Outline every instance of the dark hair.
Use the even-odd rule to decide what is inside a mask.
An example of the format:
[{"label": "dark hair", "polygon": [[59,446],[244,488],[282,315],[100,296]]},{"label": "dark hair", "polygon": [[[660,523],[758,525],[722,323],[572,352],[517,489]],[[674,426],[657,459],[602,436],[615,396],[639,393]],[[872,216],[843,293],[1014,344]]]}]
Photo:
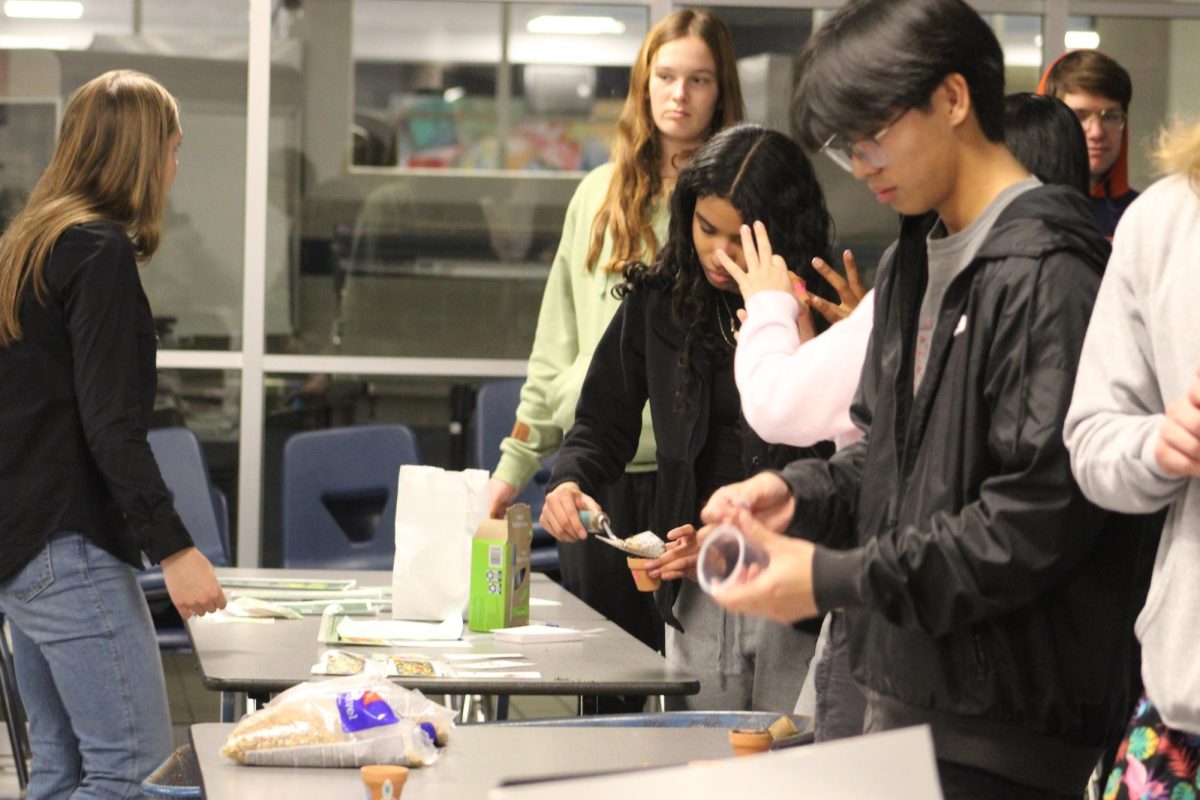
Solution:
[{"label": "dark hair", "polygon": [[1090,174],[1086,140],[1077,116],[1065,103],[1053,97],[1031,93],[1014,93],[1005,97],[1005,141],[1008,148],[1022,165],[1045,183],[1071,186],[1088,195],[1090,187]]},{"label": "dark hair", "polygon": [[695,250],[693,234],[694,210],[699,197],[726,198],[746,222],[761,221],[769,233],[773,250],[784,258],[790,270],[801,276],[810,292],[836,302],[836,293],[810,264],[815,256],[828,260],[832,239],[832,222],[810,161],[797,144],[782,133],[755,124],[745,123],[726,129],[701,146],[678,177],[671,199],[668,239],[652,266],[635,262],[626,269],[624,282],[616,287],[615,293],[621,297],[640,285],[651,284],[669,287],[673,321],[685,332],[684,366],[690,363],[697,347],[713,352],[725,346],[716,323],[721,291],[707,281]]},{"label": "dark hair", "polygon": [[814,33],[799,60],[799,77],[793,108],[794,125],[803,144],[817,150],[833,135],[859,138],[873,135],[898,113],[911,108],[927,109],[932,94],[946,77],[957,72],[965,78],[976,118],[985,137],[992,142],[1003,141],[1004,62],[1000,43],[979,13],[960,0],[852,0]]},{"label": "dark hair", "polygon": [[1128,72],[1117,62],[1105,54],[1092,50],[1076,50],[1065,55],[1051,67],[1046,79],[1046,93],[1060,98],[1067,93],[1084,92],[1101,96],[1119,102],[1123,110],[1128,111],[1132,96],[1132,83]]}]

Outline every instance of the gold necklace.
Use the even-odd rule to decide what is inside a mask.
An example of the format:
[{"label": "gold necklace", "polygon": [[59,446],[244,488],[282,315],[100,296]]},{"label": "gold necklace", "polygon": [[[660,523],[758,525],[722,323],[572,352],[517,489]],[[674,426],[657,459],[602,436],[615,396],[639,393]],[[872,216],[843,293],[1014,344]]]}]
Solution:
[{"label": "gold necklace", "polygon": [[724,292],[718,290],[721,302],[729,316],[728,333],[726,331],[726,327],[722,322],[719,304],[716,308],[717,326],[722,338],[731,349],[736,349],[736,344],[737,328],[735,324],[736,317],[724,295]]}]

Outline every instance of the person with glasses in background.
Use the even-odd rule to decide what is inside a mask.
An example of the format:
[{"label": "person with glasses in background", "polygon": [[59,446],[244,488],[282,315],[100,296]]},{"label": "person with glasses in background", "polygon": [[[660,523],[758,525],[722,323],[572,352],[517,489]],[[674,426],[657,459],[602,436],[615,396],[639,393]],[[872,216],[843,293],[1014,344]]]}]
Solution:
[{"label": "person with glasses in background", "polygon": [[1079,798],[1105,747],[1122,732],[1131,702],[1132,624],[1138,601],[1137,561],[1145,545],[1084,498],[1072,475],[1062,432],[1082,342],[1110,247],[1095,227],[1086,199],[1072,187],[1042,184],[1004,146],[1004,53],[986,21],[962,0],[851,0],[814,34],[800,59],[795,125],[807,146],[825,149],[902,216],[899,238],[879,263],[872,330],[851,415],[864,436],[826,461],[807,459],[718,490],[701,513],[704,523],[732,522],[769,552],[769,565],[750,580],[715,596],[727,609],[790,622],[842,610],[853,676],[866,695],[865,733],[929,724],[945,798]]},{"label": "person with glasses in background", "polygon": [[1076,50],[1068,53],[1053,63],[1042,78],[1038,92],[1057,97],[1067,104],[1078,116],[1086,136],[1091,177],[1091,202],[1097,225],[1103,234],[1111,239],[1123,213],[1139,194],[1128,183],[1128,153],[1129,147],[1128,114],[1132,96],[1132,83],[1128,72],[1111,57],[1093,50]]}]

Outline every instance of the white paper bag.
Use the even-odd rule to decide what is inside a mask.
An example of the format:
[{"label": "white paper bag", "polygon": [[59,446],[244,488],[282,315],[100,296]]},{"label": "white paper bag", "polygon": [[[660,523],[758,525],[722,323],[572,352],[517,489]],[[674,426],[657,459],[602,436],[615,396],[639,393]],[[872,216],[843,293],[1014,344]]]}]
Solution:
[{"label": "white paper bag", "polygon": [[393,619],[442,621],[451,616],[461,616],[469,600],[472,537],[481,521],[488,516],[488,471],[475,469],[456,472],[429,466],[403,465],[399,471],[395,530],[396,550],[393,574]]}]

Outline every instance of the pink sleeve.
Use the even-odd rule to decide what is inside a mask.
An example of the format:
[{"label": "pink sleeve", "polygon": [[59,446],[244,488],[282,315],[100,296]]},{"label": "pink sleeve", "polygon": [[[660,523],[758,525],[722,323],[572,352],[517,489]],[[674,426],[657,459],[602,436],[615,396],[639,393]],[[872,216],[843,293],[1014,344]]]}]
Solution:
[{"label": "pink sleeve", "polygon": [[854,312],[819,336],[801,345],[795,322],[800,307],[794,297],[783,291],[764,291],[753,295],[746,304],[748,317],[740,332],[735,359],[735,375],[745,418],[756,433],[767,442],[806,447],[823,440],[834,440],[839,449],[863,436],[850,420],[849,409],[858,383],[872,326],[873,310],[873,291],[868,293]]}]

